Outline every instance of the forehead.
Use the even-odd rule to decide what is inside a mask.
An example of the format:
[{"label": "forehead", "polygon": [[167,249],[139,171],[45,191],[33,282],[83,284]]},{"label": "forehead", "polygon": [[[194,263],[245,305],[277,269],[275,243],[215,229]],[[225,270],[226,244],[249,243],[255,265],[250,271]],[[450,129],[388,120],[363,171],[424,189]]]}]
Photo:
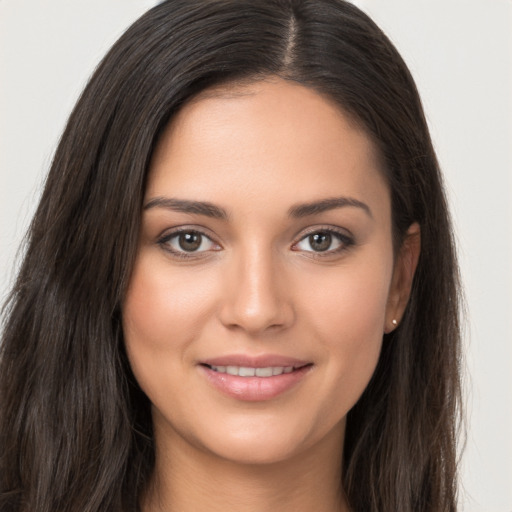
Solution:
[{"label": "forehead", "polygon": [[278,191],[283,204],[312,200],[335,195],[372,196],[384,203],[389,202],[387,187],[381,171],[377,152],[370,138],[334,102],[311,89],[289,81],[274,79],[243,85],[225,87],[206,91],[184,106],[165,130],[153,156],[146,197],[169,194],[174,196],[178,193],[194,199],[214,201],[228,198],[233,202],[243,192],[245,201],[252,196],[262,203],[274,198],[271,192]]}]

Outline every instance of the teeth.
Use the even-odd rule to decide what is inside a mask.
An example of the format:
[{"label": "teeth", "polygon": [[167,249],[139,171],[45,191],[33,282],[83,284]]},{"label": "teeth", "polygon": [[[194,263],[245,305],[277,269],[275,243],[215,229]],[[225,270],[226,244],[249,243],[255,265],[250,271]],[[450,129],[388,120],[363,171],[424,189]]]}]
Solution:
[{"label": "teeth", "polygon": [[226,373],[230,375],[245,377],[268,377],[273,376],[280,375],[284,373],[290,373],[294,370],[294,366],[282,367],[268,367],[260,368],[236,366],[211,366],[211,369],[220,373]]},{"label": "teeth", "polygon": [[238,373],[239,376],[246,377],[250,377],[255,376],[255,368],[245,367],[240,367]]},{"label": "teeth", "polygon": [[226,373],[230,374],[231,375],[238,375],[239,373],[239,368],[235,366],[227,366],[226,369]]},{"label": "teeth", "polygon": [[268,368],[257,368],[255,371],[255,375],[258,377],[269,377],[273,375],[273,370],[275,370],[271,367],[266,367]]}]

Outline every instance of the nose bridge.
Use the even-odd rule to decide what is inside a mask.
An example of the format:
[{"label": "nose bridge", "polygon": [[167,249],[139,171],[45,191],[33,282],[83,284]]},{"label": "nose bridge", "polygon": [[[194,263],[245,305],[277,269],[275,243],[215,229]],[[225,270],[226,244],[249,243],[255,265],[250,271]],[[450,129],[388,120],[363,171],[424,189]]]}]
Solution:
[{"label": "nose bridge", "polygon": [[232,261],[229,269],[230,283],[225,289],[221,313],[222,322],[229,327],[237,327],[251,334],[258,334],[270,328],[286,327],[293,319],[293,309],[285,288],[284,275],[280,272],[278,255],[269,246],[253,241],[253,243],[234,252]]}]

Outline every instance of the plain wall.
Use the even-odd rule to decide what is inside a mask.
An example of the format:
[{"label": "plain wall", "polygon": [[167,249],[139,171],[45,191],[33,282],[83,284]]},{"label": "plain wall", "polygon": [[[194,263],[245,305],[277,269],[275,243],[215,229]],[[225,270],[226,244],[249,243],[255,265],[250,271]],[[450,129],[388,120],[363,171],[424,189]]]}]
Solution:
[{"label": "plain wall", "polygon": [[[468,413],[468,440],[461,471],[462,479],[461,510],[468,512],[512,512],[512,2],[508,0],[360,0],[355,2],[375,19],[398,47],[416,77],[445,177],[459,242],[462,273],[467,295],[468,318],[466,338],[467,364],[470,376],[466,389]],[[17,250],[39,197],[42,182],[66,119],[83,85],[105,51],[135,18],[157,1],[144,0],[0,0],[0,296],[5,297],[13,275]]]}]

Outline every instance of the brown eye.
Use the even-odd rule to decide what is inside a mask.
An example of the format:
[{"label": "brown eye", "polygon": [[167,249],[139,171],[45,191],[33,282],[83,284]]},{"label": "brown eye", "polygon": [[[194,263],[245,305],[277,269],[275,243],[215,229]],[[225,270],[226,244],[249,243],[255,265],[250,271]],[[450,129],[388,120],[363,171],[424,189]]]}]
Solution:
[{"label": "brown eye", "polygon": [[354,244],[352,237],[332,229],[321,229],[317,231],[311,232],[302,238],[293,246],[293,250],[314,253],[324,253],[327,255],[331,255],[335,253],[340,252]]},{"label": "brown eye", "polygon": [[166,250],[171,253],[178,255],[186,256],[188,254],[192,255],[206,252],[219,250],[221,248],[207,236],[199,231],[191,230],[182,230],[167,235],[160,239],[158,243]]},{"label": "brown eye", "polygon": [[180,248],[185,251],[190,252],[196,251],[201,246],[202,240],[203,235],[196,232],[190,232],[186,233],[181,233],[178,237],[178,243]]},{"label": "brown eye", "polygon": [[313,234],[308,237],[308,241],[311,248],[315,251],[322,252],[327,250],[330,248],[332,241],[332,234],[325,232],[321,232]]}]

